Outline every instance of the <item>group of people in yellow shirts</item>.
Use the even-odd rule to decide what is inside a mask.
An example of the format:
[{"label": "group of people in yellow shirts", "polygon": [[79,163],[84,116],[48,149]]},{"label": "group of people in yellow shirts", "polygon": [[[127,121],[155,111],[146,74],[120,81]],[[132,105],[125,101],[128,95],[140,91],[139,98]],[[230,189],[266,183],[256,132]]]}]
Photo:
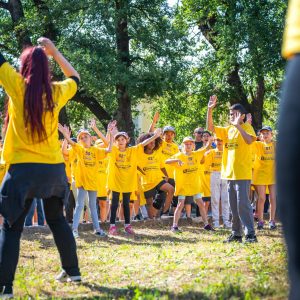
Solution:
[{"label": "group of people in yellow shirts", "polygon": [[[253,138],[249,144],[244,141],[242,136],[233,124],[227,127],[214,127],[209,131],[204,131],[199,128],[194,131],[195,137],[185,137],[179,147],[174,141],[176,134],[174,127],[168,125],[162,129],[155,129],[160,113],[156,113],[148,133],[144,134],[139,137],[135,146],[130,146],[130,139],[127,133],[118,131],[116,121],[109,123],[106,136],[99,131],[94,120],[91,121],[91,128],[99,136],[96,140],[88,130],[79,130],[76,139],[72,139],[70,130],[65,126],[60,125],[59,130],[65,138],[61,148],[65,159],[67,177],[76,203],[72,227],[74,237],[79,237],[78,227],[86,198],[87,200],[95,233],[100,236],[106,236],[105,232],[100,228],[97,204],[100,209],[100,219],[103,223],[109,218],[110,226],[108,234],[113,236],[119,234],[116,224],[117,215],[119,211],[119,218],[124,220],[124,232],[130,235],[134,234],[131,222],[133,215],[139,215],[140,207],[147,218],[153,219],[174,216],[172,232],[180,232],[178,225],[184,207],[187,217],[191,218],[191,204],[195,203],[204,224],[204,229],[213,231],[220,226],[220,210],[224,228],[232,229],[232,221],[236,222],[231,208],[235,205],[241,224],[250,227],[247,234],[250,241],[257,241],[252,223],[253,214],[250,202],[250,193],[253,189],[257,197],[255,215],[258,219],[257,229],[263,229],[264,225],[263,211],[267,191],[270,196],[270,229],[276,229],[275,218],[276,205],[274,164],[275,154],[275,146],[271,127],[262,127],[257,137],[251,125],[251,116],[243,114],[245,119],[241,119],[241,125]],[[238,197],[247,198],[244,207],[240,203],[234,204],[230,199],[230,185],[235,183],[231,180],[246,180],[248,184],[238,187],[233,185],[231,189],[236,191]],[[243,231],[239,227],[233,238],[240,240]],[[208,210],[211,206],[212,224],[208,222]],[[209,103],[209,112],[211,103],[216,104],[217,98],[212,96]],[[251,212],[247,213],[242,211],[251,207]]]}]

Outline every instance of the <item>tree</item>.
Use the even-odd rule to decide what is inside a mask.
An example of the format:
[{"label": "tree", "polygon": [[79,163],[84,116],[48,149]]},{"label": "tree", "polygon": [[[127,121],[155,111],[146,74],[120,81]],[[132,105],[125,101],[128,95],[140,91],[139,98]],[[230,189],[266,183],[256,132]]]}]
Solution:
[{"label": "tree", "polygon": [[241,0],[237,1],[229,0],[217,1],[195,0],[183,0],[178,16],[182,24],[191,28],[196,26],[205,40],[201,40],[201,49],[206,55],[201,54],[201,61],[199,65],[200,80],[208,74],[212,75],[211,82],[215,91],[220,93],[222,102],[242,103],[253,116],[253,124],[256,129],[261,128],[263,119],[263,104],[267,97],[266,92],[278,91],[282,76],[284,63],[280,54],[281,45],[287,1],[275,0],[255,0],[251,1]]},{"label": "tree", "polygon": [[[147,1],[127,1],[123,0],[109,1],[78,1],[26,0],[17,2],[23,5],[23,14],[26,18],[21,18],[18,26],[22,27],[31,40],[35,41],[38,36],[45,35],[55,40],[58,46],[74,65],[81,75],[82,81],[80,90],[74,100],[89,108],[104,125],[113,117],[117,117],[121,129],[126,130],[133,136],[132,109],[139,101],[156,97],[171,89],[181,89],[185,84],[177,74],[189,65],[185,62],[185,56],[190,49],[185,36],[185,32],[173,25],[174,13],[163,0]],[[11,19],[7,12],[7,5],[15,1],[2,2],[0,13],[1,24],[5,24],[7,30],[1,30],[0,45],[5,45],[4,51],[15,58],[19,51],[14,50],[23,48],[17,42],[16,28],[11,24]],[[58,70],[54,69],[54,73],[59,74]]]}]

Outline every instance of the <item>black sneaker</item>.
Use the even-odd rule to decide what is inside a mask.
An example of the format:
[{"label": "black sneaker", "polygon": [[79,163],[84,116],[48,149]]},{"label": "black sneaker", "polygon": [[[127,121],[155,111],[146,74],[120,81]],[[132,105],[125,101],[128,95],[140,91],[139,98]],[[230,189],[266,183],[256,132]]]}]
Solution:
[{"label": "black sneaker", "polygon": [[179,226],[172,226],[171,229],[172,232],[175,233],[181,233],[182,231],[177,227]]},{"label": "black sneaker", "polygon": [[237,242],[241,243],[242,242],[242,238],[241,236],[237,236],[233,234],[231,234],[227,239],[222,242],[225,243]]},{"label": "black sneaker", "polygon": [[245,239],[245,243],[254,243],[258,242],[257,238],[255,234],[250,234],[246,235]]},{"label": "black sneaker", "polygon": [[211,231],[215,231],[215,229],[209,224],[208,224],[204,226],[204,230]]},{"label": "black sneaker", "polygon": [[259,230],[263,230],[264,226],[264,221],[258,221],[257,225],[257,229]]},{"label": "black sneaker", "polygon": [[12,286],[0,286],[0,299],[12,299],[13,297],[13,291]]}]

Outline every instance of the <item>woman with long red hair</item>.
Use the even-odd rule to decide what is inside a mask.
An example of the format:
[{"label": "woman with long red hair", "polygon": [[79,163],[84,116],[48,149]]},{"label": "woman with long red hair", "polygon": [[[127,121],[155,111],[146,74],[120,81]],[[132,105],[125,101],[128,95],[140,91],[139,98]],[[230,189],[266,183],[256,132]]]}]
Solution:
[{"label": "woman with long red hair", "polygon": [[[16,71],[4,58],[0,52],[0,84],[9,96],[8,109],[9,120],[7,124],[6,133],[2,154],[2,162],[10,165],[0,187],[0,212],[4,218],[4,222],[0,237],[0,297],[13,297],[13,282],[19,256],[20,240],[25,218],[34,197],[43,198],[46,221],[52,233],[59,252],[63,271],[56,279],[63,281],[81,281],[76,250],[76,245],[72,232],[63,215],[63,201],[68,192],[67,178],[58,136],[58,115],[63,106],[75,95],[79,81],[79,75],[48,38],[39,38],[40,46],[26,48],[21,55],[20,59],[21,63],[20,72]],[[67,79],[59,82],[51,82],[48,60],[47,56],[51,56],[57,62]]]}]

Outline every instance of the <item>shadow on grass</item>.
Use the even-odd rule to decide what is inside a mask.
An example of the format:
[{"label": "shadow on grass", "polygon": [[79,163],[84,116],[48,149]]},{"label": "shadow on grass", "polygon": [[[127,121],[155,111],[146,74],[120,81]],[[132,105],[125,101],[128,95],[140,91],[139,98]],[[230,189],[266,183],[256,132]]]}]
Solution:
[{"label": "shadow on grass", "polygon": [[[87,295],[79,298],[84,299],[120,299],[130,299],[137,300],[141,299],[154,300],[160,299],[165,300],[169,299],[184,300],[198,300],[221,299],[248,299],[247,296],[251,299],[252,293],[242,291],[239,285],[233,284],[221,284],[216,286],[212,286],[208,287],[207,292],[195,291],[191,290],[187,290],[181,293],[177,293],[172,291],[165,290],[161,290],[154,288],[145,288],[137,286],[131,286],[127,288],[118,288],[103,286],[96,284],[86,283],[84,282],[80,284],[91,291],[91,296]],[[45,293],[47,297],[50,298],[48,293]],[[71,298],[65,297],[64,299],[69,299]]]}]

